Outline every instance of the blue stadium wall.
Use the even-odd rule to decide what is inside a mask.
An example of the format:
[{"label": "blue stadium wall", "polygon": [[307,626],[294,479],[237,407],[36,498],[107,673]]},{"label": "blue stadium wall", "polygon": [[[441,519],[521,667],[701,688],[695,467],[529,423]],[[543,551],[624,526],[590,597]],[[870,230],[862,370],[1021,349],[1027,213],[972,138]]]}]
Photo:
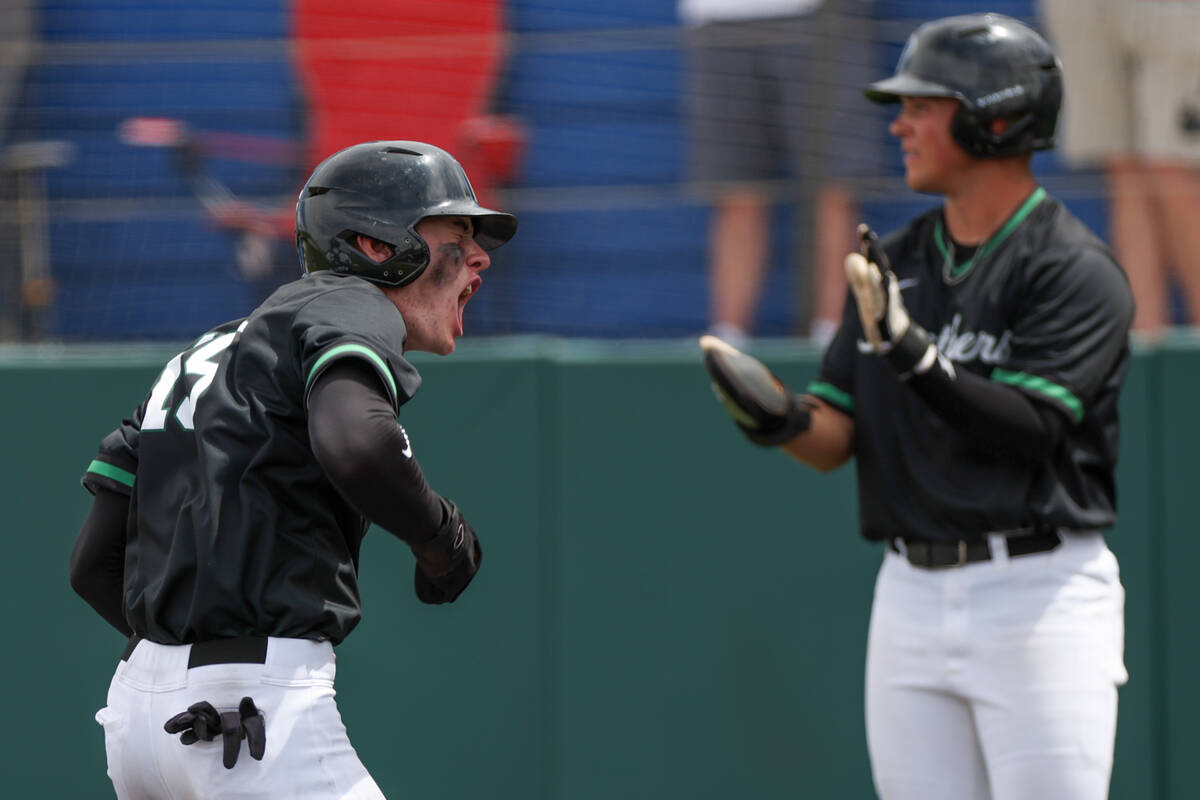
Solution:
[{"label": "blue stadium wall", "polygon": [[[176,116],[200,129],[302,141],[305,111],[286,55],[289,5],[281,0],[195,0],[184,5],[146,0],[51,0],[40,7],[40,33],[53,57],[29,70],[9,139],[43,138],[69,141],[77,152],[73,164],[46,172],[51,203],[51,260],[59,294],[48,325],[50,337],[68,340],[182,339],[221,321],[244,314],[263,296],[263,287],[244,280],[235,264],[233,239],[213,227],[164,149],[130,147],[114,135],[120,120],[137,115]],[[512,194],[523,225],[517,240],[496,254],[491,287],[468,310],[472,333],[545,333],[605,337],[690,335],[704,328],[708,299],[704,271],[708,206],[680,189],[685,178],[686,131],[681,115],[683,85],[674,0],[616,0],[600,5],[588,0],[516,0],[506,8],[515,43],[498,95],[499,110],[514,114],[528,125],[529,138]],[[793,207],[778,207],[770,268],[759,318],[760,334],[793,335],[805,294],[796,277]],[[216,159],[212,172],[242,198],[269,203],[285,202],[303,179],[298,166]],[[850,1],[847,9],[873,14],[880,24],[912,22],[977,7],[966,2]],[[890,229],[934,201],[901,191],[863,202],[862,217],[880,229]],[[558,47],[540,34],[614,35],[641,30],[638,47]],[[1101,199],[1084,195],[1066,199],[1102,236],[1105,231]],[[1033,2],[992,2],[991,9],[1030,19]],[[882,75],[899,53],[899,40],[875,46]],[[1053,154],[1040,154],[1036,166],[1050,178],[1066,173]],[[122,57],[122,46],[164,42],[133,57]],[[898,176],[899,163],[888,150],[889,176]],[[880,108],[879,139],[885,139],[886,111]],[[170,42],[199,57],[173,54]],[[70,48],[87,44],[90,56]]]}]

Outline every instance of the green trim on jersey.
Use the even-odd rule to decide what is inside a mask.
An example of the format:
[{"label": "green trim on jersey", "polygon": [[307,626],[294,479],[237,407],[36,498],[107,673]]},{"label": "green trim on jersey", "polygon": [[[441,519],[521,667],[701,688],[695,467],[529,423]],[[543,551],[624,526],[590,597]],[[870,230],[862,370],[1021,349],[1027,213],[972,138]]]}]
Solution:
[{"label": "green trim on jersey", "polygon": [[945,276],[947,280],[960,280],[981,260],[997,248],[1029,215],[1046,196],[1045,188],[1039,186],[1023,203],[1008,221],[996,233],[977,248],[975,252],[968,260],[961,264],[952,264],[953,255],[946,241],[942,217],[935,219],[934,241],[946,265]]},{"label": "green trim on jersey", "polygon": [[305,391],[307,391],[313,379],[323,365],[331,359],[350,353],[355,353],[366,357],[373,362],[389,384],[392,398],[398,397],[397,387],[391,371],[384,360],[377,354],[369,348],[360,344],[346,344],[332,348],[317,359],[312,368],[306,380]]},{"label": "green trim on jersey", "polygon": [[1071,411],[1077,423],[1083,420],[1084,411],[1082,402],[1068,390],[1043,378],[1020,372],[1013,372],[997,368],[991,374],[992,380],[1024,389],[1055,400],[1064,405]]},{"label": "green trim on jersey", "polygon": [[97,460],[93,460],[88,467],[87,472],[94,473],[117,481],[133,489],[135,482],[135,475],[125,470],[104,462]]},{"label": "green trim on jersey", "polygon": [[826,400],[848,412],[852,412],[854,408],[854,400],[851,395],[826,382],[811,381],[806,388],[806,392]]}]

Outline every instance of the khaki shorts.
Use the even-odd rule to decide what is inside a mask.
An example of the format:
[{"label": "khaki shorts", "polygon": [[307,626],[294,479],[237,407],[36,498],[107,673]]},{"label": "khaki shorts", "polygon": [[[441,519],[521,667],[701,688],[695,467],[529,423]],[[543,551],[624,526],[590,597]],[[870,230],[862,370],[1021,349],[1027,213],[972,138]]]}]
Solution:
[{"label": "khaki shorts", "polygon": [[726,185],[766,180],[786,175],[823,179],[878,175],[883,170],[884,154],[894,152],[894,146],[883,134],[878,108],[863,98],[862,86],[886,73],[872,62],[876,52],[866,44],[867,21],[838,11],[842,3],[827,2],[814,14],[786,18],[715,22],[688,29],[686,43],[687,114],[690,143],[690,179],[700,184]]},{"label": "khaki shorts", "polygon": [[1200,0],[1040,0],[1041,21],[1063,64],[1065,93],[1059,140],[1067,159],[1078,164],[1096,163],[1113,156],[1136,155],[1153,159],[1200,163]]}]

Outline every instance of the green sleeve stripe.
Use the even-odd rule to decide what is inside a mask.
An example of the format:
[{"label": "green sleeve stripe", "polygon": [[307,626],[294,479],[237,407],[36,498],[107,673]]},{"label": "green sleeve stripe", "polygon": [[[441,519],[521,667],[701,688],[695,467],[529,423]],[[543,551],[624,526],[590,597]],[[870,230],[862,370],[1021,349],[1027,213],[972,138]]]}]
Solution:
[{"label": "green sleeve stripe", "polygon": [[104,462],[97,460],[93,460],[89,465],[87,471],[93,473],[115,480],[133,489],[135,482],[135,475],[125,470]]},{"label": "green sleeve stripe", "polygon": [[398,397],[395,381],[390,369],[382,358],[366,346],[359,344],[347,344],[332,348],[317,359],[306,380],[306,393],[312,381],[324,364],[333,359],[349,354],[356,354],[365,357],[373,363],[387,382],[393,398]]},{"label": "green sleeve stripe", "polygon": [[809,382],[806,388],[807,393],[821,398],[849,412],[854,411],[854,400],[852,396],[828,383],[817,381]]},{"label": "green sleeve stripe", "polygon": [[997,368],[993,370],[991,376],[992,380],[1034,392],[1057,401],[1067,407],[1075,418],[1076,423],[1082,421],[1084,413],[1083,403],[1068,390],[1043,378],[1020,372],[1012,372]]}]

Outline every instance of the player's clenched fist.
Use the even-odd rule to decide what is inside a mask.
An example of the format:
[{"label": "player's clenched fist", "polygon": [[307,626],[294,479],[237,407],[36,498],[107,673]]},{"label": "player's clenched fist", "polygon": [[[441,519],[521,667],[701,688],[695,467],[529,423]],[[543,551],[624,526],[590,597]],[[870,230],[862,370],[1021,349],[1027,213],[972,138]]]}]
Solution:
[{"label": "player's clenched fist", "polygon": [[938,353],[928,334],[923,328],[912,321],[903,302],[898,281],[891,271],[886,255],[879,245],[876,234],[865,224],[859,224],[860,251],[848,255],[845,260],[846,276],[857,306],[865,338],[877,354],[885,356],[902,378],[927,372],[938,360]]},{"label": "player's clenched fist", "polygon": [[745,435],[754,443],[765,446],[774,446],[786,443],[810,427],[810,405],[791,391],[760,361],[738,350],[717,337],[706,335],[699,339],[704,355],[704,363],[710,374],[714,391],[718,399]]},{"label": "player's clenched fist", "polygon": [[447,517],[438,531],[430,540],[411,546],[417,560],[414,578],[415,591],[420,601],[430,604],[452,603],[464,590],[477,572],[482,561],[482,550],[473,528],[462,516],[457,506],[451,501],[445,500]]}]

